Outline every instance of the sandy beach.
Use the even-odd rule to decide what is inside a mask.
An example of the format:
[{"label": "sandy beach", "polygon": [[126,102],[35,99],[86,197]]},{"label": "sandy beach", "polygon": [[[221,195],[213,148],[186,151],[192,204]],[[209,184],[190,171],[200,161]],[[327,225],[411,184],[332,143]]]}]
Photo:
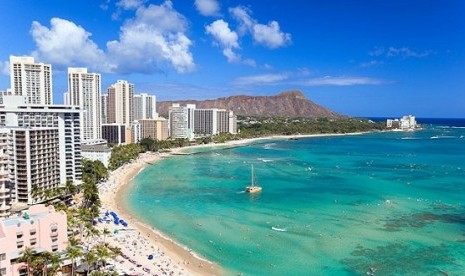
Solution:
[{"label": "sandy beach", "polygon": [[[117,213],[120,219],[124,219],[128,224],[127,228],[109,223],[99,223],[98,228],[106,228],[112,233],[108,235],[106,242],[121,248],[125,258],[119,259],[119,263],[128,271],[134,274],[145,275],[149,272],[151,274],[176,275],[222,275],[221,266],[205,259],[190,249],[174,241],[167,235],[135,218],[127,209],[123,202],[134,177],[147,166],[176,154],[180,154],[186,150],[209,147],[229,148],[267,140],[278,139],[302,138],[349,135],[356,135],[364,133],[352,133],[350,134],[331,134],[297,135],[287,136],[281,135],[266,137],[236,140],[221,144],[204,144],[172,149],[169,153],[143,153],[134,161],[119,168],[111,173],[108,180],[99,186],[103,212],[110,211]],[[149,255],[157,256],[151,260],[147,259]]]}]

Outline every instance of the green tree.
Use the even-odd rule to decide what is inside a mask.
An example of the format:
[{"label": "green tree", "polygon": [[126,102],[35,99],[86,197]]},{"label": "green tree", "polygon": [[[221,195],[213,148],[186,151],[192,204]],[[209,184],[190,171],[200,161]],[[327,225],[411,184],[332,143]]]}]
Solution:
[{"label": "green tree", "polygon": [[22,251],[21,250],[20,256],[18,259],[19,262],[25,262],[27,267],[27,271],[28,275],[32,275],[32,273],[33,269],[31,265],[35,259],[37,254],[35,250],[33,248],[27,247]]},{"label": "green tree", "polygon": [[83,254],[80,248],[76,246],[68,246],[66,250],[67,259],[68,257],[71,261],[71,276],[74,276],[75,266],[75,261],[79,258],[83,256]]}]

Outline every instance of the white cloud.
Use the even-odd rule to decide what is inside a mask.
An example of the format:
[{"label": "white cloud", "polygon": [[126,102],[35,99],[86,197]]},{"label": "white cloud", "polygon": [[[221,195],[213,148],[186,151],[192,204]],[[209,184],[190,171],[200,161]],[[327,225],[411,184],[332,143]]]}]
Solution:
[{"label": "white cloud", "polygon": [[302,82],[301,84],[307,86],[343,86],[364,85],[377,85],[386,83],[385,81],[378,79],[366,77],[337,77],[325,76],[327,77],[311,79]]},{"label": "white cloud", "polygon": [[252,76],[242,77],[237,78],[233,83],[233,84],[238,85],[263,85],[267,84],[268,85],[275,84],[278,82],[288,79],[288,75],[283,73],[279,74],[265,74]]},{"label": "white cloud", "polygon": [[174,9],[171,1],[167,0],[162,5],[155,5],[141,6],[137,9],[134,17],[126,21],[120,29],[119,39],[107,42],[105,51],[97,46],[91,39],[91,34],[82,27],[68,20],[52,17],[50,29],[35,21],[32,23],[31,34],[38,48],[31,54],[41,61],[53,64],[54,68],[63,69],[70,66],[83,66],[103,72],[130,73],[151,73],[159,71],[164,71],[166,66],[173,67],[178,73],[185,73],[193,71],[195,67],[193,56],[190,50],[192,42],[186,35],[188,24],[186,18]]},{"label": "white cloud", "polygon": [[72,22],[64,19],[56,18],[51,18],[51,28],[46,27],[35,21],[32,23],[31,32],[33,38],[38,48],[32,53],[38,60],[51,63],[58,69],[63,69],[68,66],[73,65],[78,65],[93,64],[93,68],[99,68],[105,71],[105,56],[103,51],[99,49],[97,45],[90,39],[91,33],[87,32],[83,27],[79,26]]},{"label": "white cloud", "polygon": [[184,16],[173,9],[172,1],[166,1],[160,5],[151,5],[138,8],[134,18],[125,22],[121,28],[119,41],[111,41],[107,42],[109,60],[115,62],[114,67],[116,71],[125,73],[134,72],[139,72],[148,73],[162,69],[163,63],[168,62],[180,73],[185,73],[193,71],[195,66],[192,54],[190,51],[191,41],[185,34],[188,24]]},{"label": "white cloud", "polygon": [[116,6],[126,10],[136,9],[142,6],[147,1],[145,0],[121,0],[116,3]]},{"label": "white cloud", "polygon": [[383,63],[382,61],[374,60],[370,60],[372,61],[365,62],[360,64],[361,67],[366,67],[364,68],[372,67],[380,65],[384,64]]},{"label": "white cloud", "polygon": [[239,47],[238,36],[236,32],[230,29],[228,23],[221,19],[219,19],[210,24],[205,27],[206,33],[212,35],[214,39],[216,44],[217,44],[223,48],[223,53],[227,58],[229,62],[237,62],[241,59],[238,54],[234,53],[233,49],[238,49]]},{"label": "white cloud", "polygon": [[416,51],[412,50],[407,47],[402,47],[398,48],[394,47],[390,47],[386,49],[382,47],[376,47],[375,49],[369,52],[370,57],[371,56],[377,56],[396,57],[400,57],[407,58],[411,57],[418,58],[422,58],[428,56],[433,53],[431,52],[433,51],[428,50],[421,52]]},{"label": "white cloud", "polygon": [[272,49],[283,47],[290,44],[292,40],[291,38],[291,34],[282,32],[280,29],[279,23],[276,21],[271,21],[267,24],[260,24],[249,15],[252,13],[247,7],[237,6],[239,7],[229,8],[230,12],[234,18],[238,21],[240,25],[238,30],[241,35],[250,32],[253,38],[256,43]]},{"label": "white cloud", "polygon": [[204,16],[218,16],[219,14],[220,7],[217,1],[215,0],[195,0],[195,5],[200,14]]},{"label": "white cloud", "polygon": [[287,45],[291,42],[291,35],[288,33],[284,33],[280,30],[279,23],[275,21],[272,21],[266,25],[260,24],[255,24],[253,27],[253,36],[255,41],[260,44],[264,45],[269,48],[272,49],[278,48]]},{"label": "white cloud", "polygon": [[416,52],[406,47],[397,48],[393,47],[389,47],[389,48],[386,54],[389,57],[401,56],[402,57],[411,57],[420,58],[425,57],[431,54],[431,51]]},{"label": "white cloud", "polygon": [[10,66],[9,61],[0,61],[0,74],[7,75],[11,74],[10,73]]}]

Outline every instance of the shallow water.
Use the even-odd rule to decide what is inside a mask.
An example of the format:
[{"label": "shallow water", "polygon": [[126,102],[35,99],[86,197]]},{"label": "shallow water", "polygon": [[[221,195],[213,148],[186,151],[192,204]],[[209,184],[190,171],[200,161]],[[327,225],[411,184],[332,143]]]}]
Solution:
[{"label": "shallow water", "polygon": [[[228,274],[265,275],[282,275],[286,273],[293,275],[365,275],[370,268],[377,268],[376,275],[438,274],[444,271],[454,276],[465,271],[465,209],[463,205],[465,192],[465,129],[437,126],[421,131],[371,134],[356,136],[333,137],[272,141],[231,149],[219,149],[186,156],[173,157],[146,168],[136,178],[127,200],[129,209],[144,221],[158,228],[176,240],[222,266]],[[263,190],[262,194],[252,195],[243,192],[244,187],[250,183],[250,164],[254,164],[257,179]]]}]

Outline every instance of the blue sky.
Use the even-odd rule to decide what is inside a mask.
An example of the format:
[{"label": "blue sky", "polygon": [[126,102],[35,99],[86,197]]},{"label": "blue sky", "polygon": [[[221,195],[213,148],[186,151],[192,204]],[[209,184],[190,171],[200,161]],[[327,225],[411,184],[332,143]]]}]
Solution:
[{"label": "blue sky", "polygon": [[300,89],[313,101],[341,113],[356,116],[399,116],[405,114],[414,114],[419,117],[465,117],[465,0],[438,1],[372,0],[347,1],[343,0],[313,1],[284,0],[252,1],[181,0],[163,1],[141,0],[90,0],[70,1],[48,0],[0,0],[0,91],[9,87],[8,66],[9,55],[33,55],[39,61],[52,64],[54,71],[54,101],[61,104],[63,92],[67,90],[66,69],[71,66],[88,67],[90,71],[102,73],[102,91],[119,78],[135,84],[136,92],[147,92],[157,96],[158,100],[203,99],[242,94],[255,95],[272,95],[285,90]]}]

